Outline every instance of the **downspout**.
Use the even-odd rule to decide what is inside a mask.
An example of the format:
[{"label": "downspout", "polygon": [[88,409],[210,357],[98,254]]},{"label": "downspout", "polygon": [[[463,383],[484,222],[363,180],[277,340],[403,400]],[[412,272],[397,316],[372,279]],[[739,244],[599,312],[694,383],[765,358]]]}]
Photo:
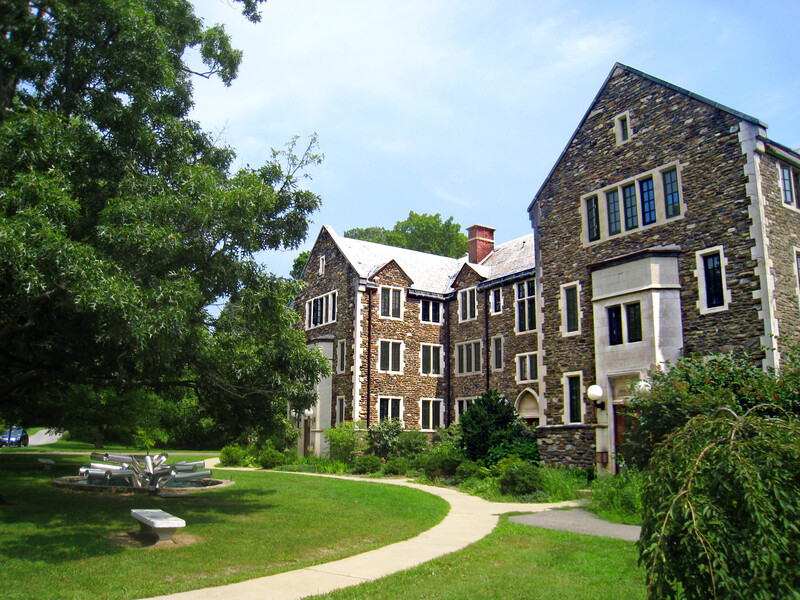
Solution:
[{"label": "downspout", "polygon": [[373,291],[371,288],[367,287],[368,301],[368,313],[367,336],[367,373],[366,408],[367,413],[366,418],[366,425],[368,429],[370,426],[371,386],[371,378],[372,362],[371,358],[372,338],[372,319]]},{"label": "downspout", "polygon": [[451,389],[451,375],[450,323],[450,301],[446,299],[445,322],[445,361],[446,383],[446,405],[448,408],[446,412],[446,426],[450,426],[452,423],[451,411],[454,410]]},{"label": "downspout", "polygon": [[488,392],[490,388],[490,350],[491,352],[489,336],[489,292],[488,288],[484,292],[484,326],[485,346],[486,350],[484,363],[485,367],[485,391]]}]

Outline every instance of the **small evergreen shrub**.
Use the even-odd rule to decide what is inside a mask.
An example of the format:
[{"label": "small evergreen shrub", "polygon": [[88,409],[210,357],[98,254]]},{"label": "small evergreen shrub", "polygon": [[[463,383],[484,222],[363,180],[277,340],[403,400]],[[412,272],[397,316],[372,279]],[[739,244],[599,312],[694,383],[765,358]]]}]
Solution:
[{"label": "small evergreen shrub", "polygon": [[458,466],[463,462],[464,458],[463,454],[456,444],[449,442],[443,442],[433,448],[423,455],[419,455],[425,457],[423,467],[422,467],[427,477],[433,480],[444,478],[454,477]]},{"label": "small evergreen shrub", "polygon": [[387,475],[405,475],[408,471],[410,467],[409,459],[402,457],[392,457],[387,460],[383,468],[383,472]]},{"label": "small evergreen shrub", "polygon": [[428,437],[421,431],[416,429],[412,429],[401,432],[396,442],[394,449],[395,456],[403,457],[410,460],[428,449]]},{"label": "small evergreen shrub", "polygon": [[380,471],[382,464],[381,460],[378,456],[367,454],[359,456],[355,460],[352,472],[356,474],[362,474],[375,473]]},{"label": "small evergreen shrub", "polygon": [[286,459],[283,453],[268,445],[258,456],[258,463],[261,468],[266,469],[273,469],[284,464]]},{"label": "small evergreen shrub", "polygon": [[462,483],[472,478],[477,479],[484,479],[489,473],[488,469],[471,460],[465,460],[460,463],[456,470],[455,475],[459,483]]},{"label": "small evergreen shrub", "polygon": [[229,445],[222,448],[220,452],[220,464],[223,466],[239,466],[243,464],[246,453],[245,449],[237,445]]},{"label": "small evergreen shrub", "polygon": [[500,490],[502,494],[520,496],[531,495],[536,493],[542,491],[542,477],[540,468],[530,462],[520,461],[507,467],[499,478]]}]

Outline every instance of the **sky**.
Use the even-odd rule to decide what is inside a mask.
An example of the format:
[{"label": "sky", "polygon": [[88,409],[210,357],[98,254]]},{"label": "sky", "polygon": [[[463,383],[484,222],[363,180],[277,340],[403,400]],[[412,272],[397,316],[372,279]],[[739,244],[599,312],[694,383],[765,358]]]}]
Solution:
[{"label": "sky", "polygon": [[617,61],[767,122],[769,138],[792,148],[800,147],[800,1],[678,0],[667,2],[625,1],[493,0],[271,0],[261,5],[262,21],[253,25],[242,16],[238,5],[222,0],[194,0],[196,12],[208,26],[222,22],[236,47],[245,52],[238,77],[229,88],[217,80],[196,79],[192,117],[219,142],[236,150],[235,168],[260,166],[297,134],[299,149],[316,132],[324,159],[301,184],[321,197],[323,207],[313,215],[307,241],[299,249],[261,253],[258,258],[272,272],[286,277],[298,252],[310,248],[324,224],[341,234],[349,228],[375,226],[390,228],[411,211],[451,217],[464,228],[476,223],[493,227],[498,244],[531,233],[526,209]]}]

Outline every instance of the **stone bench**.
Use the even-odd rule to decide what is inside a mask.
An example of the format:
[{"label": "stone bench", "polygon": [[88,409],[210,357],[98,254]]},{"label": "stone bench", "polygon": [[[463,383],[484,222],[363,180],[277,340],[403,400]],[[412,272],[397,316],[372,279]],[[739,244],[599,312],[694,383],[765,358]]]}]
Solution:
[{"label": "stone bench", "polygon": [[186,524],[184,520],[169,514],[159,509],[131,509],[131,516],[135,519],[140,522],[140,534],[156,537],[158,542],[171,540],[174,534],[178,528],[183,528]]}]

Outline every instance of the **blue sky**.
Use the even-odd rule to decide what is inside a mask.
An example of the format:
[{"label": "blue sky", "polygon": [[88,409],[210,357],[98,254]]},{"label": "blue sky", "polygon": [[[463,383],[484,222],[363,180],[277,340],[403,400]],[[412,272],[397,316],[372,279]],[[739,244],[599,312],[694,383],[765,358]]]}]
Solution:
[{"label": "blue sky", "polygon": [[[323,223],[341,233],[352,227],[391,226],[411,211],[451,216],[464,227],[477,223],[495,227],[498,243],[531,233],[526,209],[615,63],[621,62],[767,122],[769,138],[792,148],[800,147],[800,2],[684,1],[663,2],[464,0],[271,0],[262,7],[262,23],[250,24],[225,0],[195,0],[196,12],[209,25],[222,22],[244,56],[238,79],[228,89],[216,80],[196,80],[194,118],[220,142],[237,150],[236,166],[260,166],[295,134],[304,139],[316,131],[326,161],[313,169],[307,187],[322,197],[322,209],[315,214],[305,249],[310,248]],[[259,257],[272,272],[286,276],[299,250],[265,253]]]}]

